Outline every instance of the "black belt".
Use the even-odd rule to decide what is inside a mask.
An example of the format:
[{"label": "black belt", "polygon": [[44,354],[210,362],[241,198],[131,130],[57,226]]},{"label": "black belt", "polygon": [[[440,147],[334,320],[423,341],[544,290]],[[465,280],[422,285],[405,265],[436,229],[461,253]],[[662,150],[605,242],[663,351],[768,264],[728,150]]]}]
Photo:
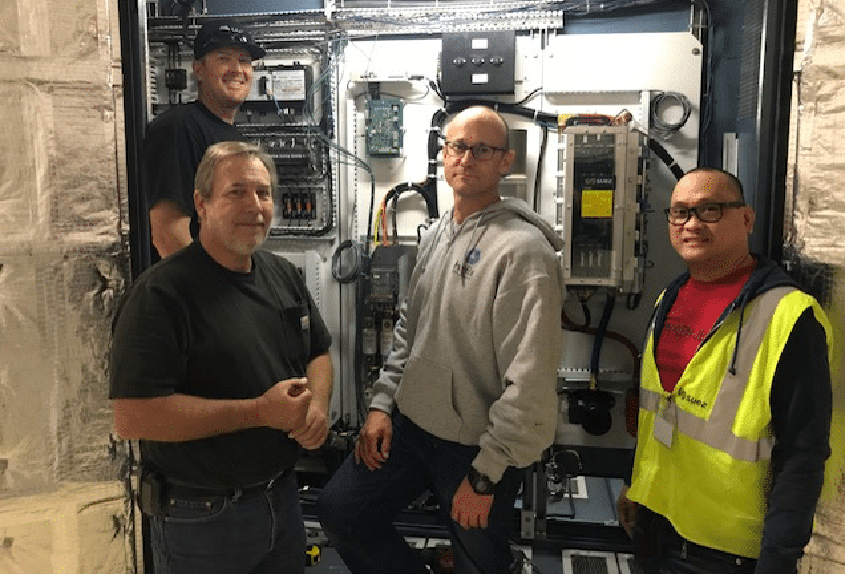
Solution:
[{"label": "black belt", "polygon": [[285,471],[268,481],[242,487],[209,487],[190,485],[166,481],[165,492],[165,498],[192,499],[200,499],[218,497],[229,497],[236,499],[252,494],[272,489],[275,484],[279,482],[290,471]]}]

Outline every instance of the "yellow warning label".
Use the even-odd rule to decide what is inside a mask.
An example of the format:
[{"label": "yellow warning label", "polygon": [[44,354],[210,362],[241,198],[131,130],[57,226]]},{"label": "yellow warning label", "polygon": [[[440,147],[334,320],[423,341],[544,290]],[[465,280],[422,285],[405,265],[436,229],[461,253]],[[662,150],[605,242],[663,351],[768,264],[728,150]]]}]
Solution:
[{"label": "yellow warning label", "polygon": [[613,214],[613,189],[607,189],[605,190],[582,190],[581,199],[581,218],[611,218]]}]

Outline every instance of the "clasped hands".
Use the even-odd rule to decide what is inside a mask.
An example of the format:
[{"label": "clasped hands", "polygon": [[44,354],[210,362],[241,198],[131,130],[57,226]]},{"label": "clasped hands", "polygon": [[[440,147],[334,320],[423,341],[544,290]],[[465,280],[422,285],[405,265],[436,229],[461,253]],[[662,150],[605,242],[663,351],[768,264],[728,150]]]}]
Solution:
[{"label": "clasped hands", "polygon": [[316,401],[308,385],[307,378],[289,378],[277,383],[258,398],[258,415],[262,425],[287,432],[289,437],[297,442],[304,448],[313,450],[321,446],[328,435],[328,419],[326,409]]}]

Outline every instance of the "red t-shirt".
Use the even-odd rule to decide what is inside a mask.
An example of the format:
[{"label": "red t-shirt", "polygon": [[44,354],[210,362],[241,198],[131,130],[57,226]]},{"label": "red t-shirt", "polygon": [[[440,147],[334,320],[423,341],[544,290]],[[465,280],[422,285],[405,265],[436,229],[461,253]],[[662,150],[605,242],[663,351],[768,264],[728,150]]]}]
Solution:
[{"label": "red t-shirt", "polygon": [[754,269],[754,265],[740,269],[716,282],[703,282],[690,278],[681,288],[677,298],[667,316],[657,347],[655,356],[662,387],[668,392],[672,392],[686,367],[695,353],[698,347],[705,339],[723,311],[739,294]]}]

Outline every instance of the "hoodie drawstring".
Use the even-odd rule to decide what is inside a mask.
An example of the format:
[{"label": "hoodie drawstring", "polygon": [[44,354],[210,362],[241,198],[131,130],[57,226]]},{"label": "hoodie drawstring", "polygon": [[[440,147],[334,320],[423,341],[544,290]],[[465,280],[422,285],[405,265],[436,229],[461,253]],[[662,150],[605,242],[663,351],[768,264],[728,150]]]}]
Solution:
[{"label": "hoodie drawstring", "polygon": [[738,351],[744,320],[744,314],[746,307],[746,301],[744,299],[740,308],[739,319],[734,347],[732,353],[729,369],[730,374],[734,377],[737,373],[736,366]]}]

